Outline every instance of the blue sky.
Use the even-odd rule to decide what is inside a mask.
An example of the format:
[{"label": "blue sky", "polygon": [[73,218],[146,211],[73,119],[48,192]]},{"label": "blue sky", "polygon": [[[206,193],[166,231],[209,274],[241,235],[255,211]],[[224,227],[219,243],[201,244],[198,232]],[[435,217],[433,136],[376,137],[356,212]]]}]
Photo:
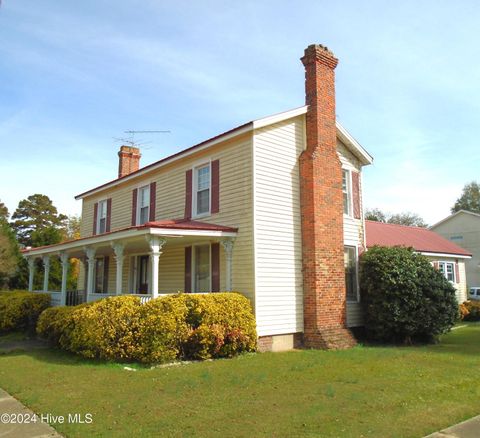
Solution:
[{"label": "blue sky", "polygon": [[475,1],[300,1],[132,1],[116,0],[53,1],[3,0],[0,12],[0,198],[13,211],[20,200],[35,192],[49,195],[62,213],[80,214],[81,205],[72,196],[116,177],[118,140],[125,130],[171,130],[169,134],[138,136],[138,140],[151,141],[143,150],[142,165],[149,163],[250,120],[304,105],[303,68],[299,59],[309,43],[323,43],[333,50],[340,60],[337,70],[337,118],[375,158],[375,163],[364,171],[364,199],[367,207],[378,207],[391,212],[414,211],[433,223],[446,216],[465,183],[479,178],[478,127],[480,104],[480,4]]}]

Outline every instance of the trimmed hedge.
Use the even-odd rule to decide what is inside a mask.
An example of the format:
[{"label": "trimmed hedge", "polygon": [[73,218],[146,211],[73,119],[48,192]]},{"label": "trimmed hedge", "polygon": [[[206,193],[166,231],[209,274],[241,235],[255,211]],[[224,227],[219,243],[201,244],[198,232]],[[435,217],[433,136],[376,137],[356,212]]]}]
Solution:
[{"label": "trimmed hedge", "polygon": [[459,317],[459,312],[454,288],[441,273],[433,268],[428,259],[409,248],[399,247],[380,247],[376,246],[364,253],[360,261],[360,272],[361,290],[365,312],[365,325],[367,336],[372,340],[384,342],[399,342],[410,343],[414,341],[431,341],[451,328]]},{"label": "trimmed hedge", "polygon": [[41,313],[50,306],[50,295],[48,294],[26,292],[24,291],[11,291],[13,292],[2,291],[0,294],[0,333],[21,330],[30,330],[34,331],[38,319]]},{"label": "trimmed hedge", "polygon": [[255,351],[257,338],[254,318],[250,302],[242,295],[235,293],[217,293],[204,295],[190,294],[176,294],[154,299],[142,305],[139,298],[134,296],[112,297],[74,307],[60,307],[48,309],[40,316],[37,327],[37,332],[40,337],[48,340],[54,345],[88,358],[124,361],[136,361],[146,363],[158,363],[181,359],[204,359],[233,356],[242,352]]}]

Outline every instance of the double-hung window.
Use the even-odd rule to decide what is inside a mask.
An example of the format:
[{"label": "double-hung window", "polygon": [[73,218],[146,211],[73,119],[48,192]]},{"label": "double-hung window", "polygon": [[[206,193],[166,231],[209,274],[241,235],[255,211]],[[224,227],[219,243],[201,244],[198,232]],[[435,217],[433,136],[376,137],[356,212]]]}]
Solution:
[{"label": "double-hung window", "polygon": [[206,215],[210,213],[211,184],[211,173],[210,164],[197,167],[194,172],[194,212],[195,216],[199,216]]},{"label": "double-hung window", "polygon": [[455,267],[453,262],[439,262],[439,271],[444,275],[446,279],[453,283],[455,282]]},{"label": "double-hung window", "polygon": [[142,225],[149,221],[150,211],[150,186],[148,185],[138,189],[137,223],[137,225]]},{"label": "double-hung window", "polygon": [[350,171],[346,170],[342,170],[342,180],[343,202],[343,213],[346,215],[351,215],[351,198]]},{"label": "double-hung window", "polygon": [[106,232],[107,216],[107,200],[103,200],[98,203],[97,224],[97,234],[101,234]]},{"label": "double-hung window", "polygon": [[344,249],[345,276],[346,288],[346,295],[347,301],[354,302],[358,302],[359,300],[358,288],[357,275],[357,251],[355,247],[351,246],[345,246]]},{"label": "double-hung window", "polygon": [[105,258],[101,257],[95,259],[95,274],[94,279],[95,277],[94,293],[106,293],[105,286],[106,279],[105,278]]}]

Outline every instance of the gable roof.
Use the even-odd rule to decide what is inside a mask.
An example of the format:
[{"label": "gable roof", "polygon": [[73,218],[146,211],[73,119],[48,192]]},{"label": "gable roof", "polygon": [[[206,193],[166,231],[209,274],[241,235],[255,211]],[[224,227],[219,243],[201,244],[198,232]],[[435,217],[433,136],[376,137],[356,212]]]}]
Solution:
[{"label": "gable roof", "polygon": [[[213,146],[219,143],[266,126],[272,125],[307,113],[308,107],[304,106],[262,118],[248,122],[176,153],[143,167],[136,171],[122,177],[115,179],[75,196],[76,200],[92,195],[105,189],[113,187],[119,184],[155,170],[172,162]],[[348,132],[339,122],[336,122],[337,131],[337,135],[340,139],[352,152],[360,161],[364,166],[373,163],[373,158]]]},{"label": "gable roof", "polygon": [[429,229],[433,229],[441,224],[446,222],[461,214],[465,214],[470,215],[474,217],[480,218],[480,214],[465,210],[460,210],[456,212],[429,227]]},{"label": "gable roof", "polygon": [[471,253],[462,248],[432,231],[425,228],[383,223],[380,222],[365,220],[367,247],[380,246],[400,246],[411,247],[418,252],[432,254],[438,254],[465,257],[471,257]]}]

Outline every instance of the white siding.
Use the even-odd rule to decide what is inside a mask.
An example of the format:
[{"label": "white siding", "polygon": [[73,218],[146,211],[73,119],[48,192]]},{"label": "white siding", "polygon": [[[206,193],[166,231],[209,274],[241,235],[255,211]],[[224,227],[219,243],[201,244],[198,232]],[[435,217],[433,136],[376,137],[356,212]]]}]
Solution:
[{"label": "white siding", "polygon": [[433,231],[448,239],[454,243],[465,249],[472,254],[472,258],[465,261],[466,273],[466,279],[469,287],[480,287],[480,217],[476,215],[462,212],[454,216],[442,223],[432,228]]},{"label": "white siding", "polygon": [[[362,216],[362,219],[356,219],[350,216],[344,215],[344,245],[357,247],[357,253],[360,254],[364,245],[364,231],[363,208],[362,183],[361,165],[357,158],[349,151],[343,143],[337,140],[337,152],[343,169],[360,173],[359,178],[360,207]],[[347,302],[347,327],[363,326],[363,314],[360,302]],[[351,180],[350,185],[351,188]]]},{"label": "white siding", "polygon": [[303,288],[300,201],[299,156],[304,148],[304,116],[256,130],[254,136],[254,225],[257,329],[260,336],[293,333],[303,331]]}]

